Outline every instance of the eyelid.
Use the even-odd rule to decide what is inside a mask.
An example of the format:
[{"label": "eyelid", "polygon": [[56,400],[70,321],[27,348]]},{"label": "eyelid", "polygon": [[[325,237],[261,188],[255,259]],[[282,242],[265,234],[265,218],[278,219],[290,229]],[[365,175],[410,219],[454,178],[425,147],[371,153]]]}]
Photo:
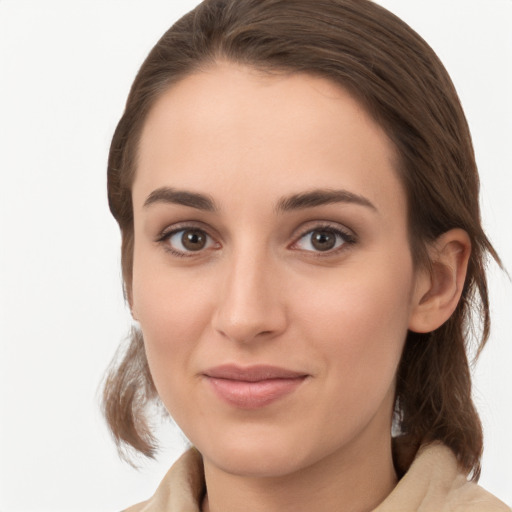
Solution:
[{"label": "eyelid", "polygon": [[[210,234],[211,230],[204,226],[201,222],[193,221],[184,221],[170,225],[163,229],[156,238],[155,243],[163,245],[165,250],[171,253],[172,255],[180,257],[197,257],[204,254],[207,250],[211,250],[213,248],[219,248],[220,245],[216,237]],[[176,234],[183,231],[187,231],[188,230],[195,230],[200,231],[205,234],[207,238],[214,242],[214,247],[206,247],[197,251],[184,251],[174,248],[168,243],[171,237]]]},{"label": "eyelid", "polygon": [[[356,233],[352,230],[336,222],[328,221],[310,221],[296,230],[299,233],[293,237],[293,242],[287,246],[290,249],[312,254],[316,257],[324,257],[331,256],[357,243],[358,239]],[[164,245],[164,249],[176,256],[183,257],[191,257],[203,255],[208,250],[221,248],[221,245],[218,241],[219,237],[211,234],[211,228],[198,221],[182,221],[168,226],[161,231],[156,238],[155,242]],[[189,229],[202,231],[208,238],[214,242],[214,247],[210,247],[195,251],[181,251],[174,248],[167,241],[175,234]],[[305,250],[296,247],[299,241],[307,235],[315,231],[323,231],[321,230],[330,231],[343,238],[343,243],[338,247],[324,251]]]},{"label": "eyelid", "polygon": [[[307,226],[301,226],[301,229],[298,235],[294,237],[294,242],[289,247],[294,250],[299,250],[313,255],[316,257],[324,257],[331,256],[353,245],[358,241],[357,236],[353,231],[340,224],[329,221],[315,221],[307,224]],[[329,250],[323,251],[307,250],[294,247],[303,237],[315,231],[329,231],[343,238],[343,243],[339,246]]]}]

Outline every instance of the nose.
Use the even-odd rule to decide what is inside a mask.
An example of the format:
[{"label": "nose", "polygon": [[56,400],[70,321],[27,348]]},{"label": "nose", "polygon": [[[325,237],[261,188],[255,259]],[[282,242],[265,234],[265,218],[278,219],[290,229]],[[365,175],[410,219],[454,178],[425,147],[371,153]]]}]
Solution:
[{"label": "nose", "polygon": [[220,287],[217,306],[213,318],[213,328],[223,336],[239,343],[250,343],[259,340],[274,338],[285,331],[287,323],[287,314],[284,299],[284,295],[278,266],[263,254],[258,255],[253,252],[245,251],[245,254],[240,252],[229,262]]}]

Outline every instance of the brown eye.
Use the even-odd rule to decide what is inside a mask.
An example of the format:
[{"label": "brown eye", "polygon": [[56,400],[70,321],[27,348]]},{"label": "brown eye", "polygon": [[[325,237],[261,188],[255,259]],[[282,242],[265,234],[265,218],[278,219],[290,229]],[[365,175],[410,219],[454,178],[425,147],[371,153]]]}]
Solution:
[{"label": "brown eye", "polygon": [[177,255],[184,255],[205,250],[215,246],[214,240],[204,231],[200,229],[191,227],[191,228],[180,229],[162,237],[161,241],[170,246],[169,249]]},{"label": "brown eye", "polygon": [[309,252],[334,252],[346,244],[351,244],[355,243],[355,239],[353,235],[347,233],[337,228],[325,227],[318,227],[303,234],[294,245],[294,248]]},{"label": "brown eye", "polygon": [[336,236],[333,232],[327,231],[313,231],[311,234],[311,244],[316,250],[321,251],[326,251],[331,249],[335,246],[336,242]]},{"label": "brown eye", "polygon": [[205,233],[199,230],[184,230],[181,239],[182,244],[185,249],[191,251],[197,251],[202,249],[206,246],[207,240]]}]

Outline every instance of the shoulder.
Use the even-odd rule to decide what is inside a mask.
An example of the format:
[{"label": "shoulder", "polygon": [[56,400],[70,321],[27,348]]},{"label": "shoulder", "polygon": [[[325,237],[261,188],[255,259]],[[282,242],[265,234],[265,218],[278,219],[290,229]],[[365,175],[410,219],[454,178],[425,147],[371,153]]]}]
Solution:
[{"label": "shoulder", "polygon": [[410,467],[398,484],[388,497],[374,512],[410,512],[418,510],[425,512],[512,512],[507,505],[475,483],[468,481],[466,477],[460,470],[455,456],[449,448],[437,442],[420,448]]},{"label": "shoulder", "polygon": [[465,481],[457,488],[452,491],[449,495],[449,501],[446,503],[451,507],[446,509],[454,512],[512,512],[512,509],[496,497],[481,487],[474,483]]},{"label": "shoulder", "polygon": [[455,512],[512,512],[512,509],[496,497],[475,483],[468,481],[464,475],[460,474],[452,481],[446,496],[447,504],[447,510]]},{"label": "shoulder", "polygon": [[474,482],[468,480],[465,474],[461,473],[454,455],[450,449],[443,445],[439,444],[440,445],[431,447],[432,453],[432,460],[442,460],[444,465],[447,469],[445,487],[440,486],[440,493],[442,493],[445,504],[443,510],[450,512],[512,512],[512,509],[503,502],[486,490]]},{"label": "shoulder", "polygon": [[154,494],[150,499],[127,508],[122,512],[160,512],[164,510],[171,511],[181,511],[185,510],[193,512],[200,512],[200,503],[204,494],[205,489],[202,459],[199,453],[194,447],[187,451],[178,459],[165,476]]},{"label": "shoulder", "polygon": [[129,507],[129,508],[123,510],[122,512],[143,512],[144,509],[148,503],[148,501],[144,501],[144,502],[139,503]]}]

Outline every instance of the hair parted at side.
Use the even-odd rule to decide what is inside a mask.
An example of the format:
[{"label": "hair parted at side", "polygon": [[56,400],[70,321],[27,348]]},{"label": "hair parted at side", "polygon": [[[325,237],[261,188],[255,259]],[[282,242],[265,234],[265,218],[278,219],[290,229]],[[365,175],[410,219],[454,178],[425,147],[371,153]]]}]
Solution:
[{"label": "hair parted at side", "polygon": [[[398,371],[395,410],[396,427],[415,448],[421,443],[439,440],[451,448],[465,471],[478,480],[482,447],[482,428],[471,398],[471,380],[467,353],[473,340],[478,354],[488,337],[490,323],[485,261],[488,254],[500,263],[497,255],[482,229],[478,202],[479,182],[469,129],[455,89],[443,65],[425,41],[396,16],[369,0],[206,0],[171,27],[156,44],[142,65],[131,88],[124,113],[114,133],[108,161],[108,204],[122,232],[122,269],[126,296],[130,299],[134,236],[131,188],[137,168],[137,144],[148,112],[164,90],[193,72],[223,59],[272,73],[307,73],[326,78],[351,92],[393,141],[398,157],[397,171],[406,190],[408,205],[410,243],[415,264],[428,266],[427,245],[443,233],[453,228],[462,228],[469,234],[472,246],[467,275],[460,302],[451,318],[434,332],[423,334],[409,332]],[[151,401],[158,400],[146,360],[142,336],[135,331],[127,351],[111,366],[105,382],[103,400],[104,412],[118,446],[128,445],[150,457],[156,446],[144,414],[145,408]]]}]

